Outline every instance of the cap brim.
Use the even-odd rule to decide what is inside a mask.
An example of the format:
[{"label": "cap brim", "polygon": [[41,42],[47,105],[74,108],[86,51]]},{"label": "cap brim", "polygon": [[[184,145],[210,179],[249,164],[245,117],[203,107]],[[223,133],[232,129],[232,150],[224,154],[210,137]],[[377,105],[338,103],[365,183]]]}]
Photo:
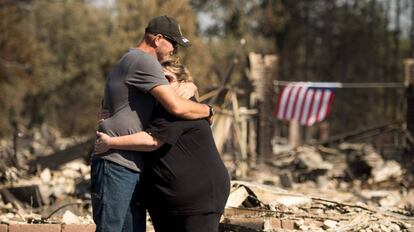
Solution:
[{"label": "cap brim", "polygon": [[176,42],[181,46],[184,47],[190,47],[191,45],[191,43],[187,38],[183,37],[173,37],[173,38],[175,41]]}]

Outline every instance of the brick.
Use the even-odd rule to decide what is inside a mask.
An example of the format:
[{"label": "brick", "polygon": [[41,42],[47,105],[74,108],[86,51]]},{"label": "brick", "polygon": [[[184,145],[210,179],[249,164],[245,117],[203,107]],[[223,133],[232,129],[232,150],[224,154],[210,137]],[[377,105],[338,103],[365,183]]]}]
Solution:
[{"label": "brick", "polygon": [[234,208],[226,208],[223,216],[226,218],[237,217],[246,217],[244,216],[251,217],[259,217],[265,212],[263,212],[260,210],[255,210],[257,209],[251,210],[253,209]]},{"label": "brick", "polygon": [[8,226],[5,224],[0,224],[0,232],[8,232]]},{"label": "brick", "polygon": [[61,225],[59,224],[10,224],[9,227],[9,232],[61,232]]},{"label": "brick", "polygon": [[95,232],[96,227],[95,224],[63,224],[62,227],[62,232]]},{"label": "brick", "polygon": [[264,230],[267,231],[273,230],[276,229],[280,229],[282,228],[281,221],[280,219],[276,218],[265,218],[264,226]]},{"label": "brick", "polygon": [[264,220],[261,218],[228,218],[226,219],[225,219],[224,223],[241,226],[244,227],[253,229],[258,230],[262,230],[264,225]]},{"label": "brick", "polygon": [[283,229],[292,230],[296,229],[295,228],[295,224],[294,221],[286,219],[282,219],[284,220],[281,220],[281,224]]},{"label": "brick", "polygon": [[315,220],[305,220],[304,225],[312,227],[321,228],[323,226],[323,222]]}]

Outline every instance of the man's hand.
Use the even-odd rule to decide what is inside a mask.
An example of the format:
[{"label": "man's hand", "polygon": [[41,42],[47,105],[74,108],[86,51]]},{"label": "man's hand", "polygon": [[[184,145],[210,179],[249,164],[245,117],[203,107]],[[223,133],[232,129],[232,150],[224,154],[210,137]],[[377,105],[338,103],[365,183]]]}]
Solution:
[{"label": "man's hand", "polygon": [[95,142],[95,154],[101,154],[109,150],[110,148],[109,142],[111,138],[111,137],[104,133],[100,132],[96,132],[96,136],[97,138]]},{"label": "man's hand", "polygon": [[197,91],[197,87],[191,82],[180,82],[182,83],[176,82],[174,82],[170,84],[173,88],[176,93],[180,96],[184,98],[188,99],[194,96],[196,96],[195,95]]}]

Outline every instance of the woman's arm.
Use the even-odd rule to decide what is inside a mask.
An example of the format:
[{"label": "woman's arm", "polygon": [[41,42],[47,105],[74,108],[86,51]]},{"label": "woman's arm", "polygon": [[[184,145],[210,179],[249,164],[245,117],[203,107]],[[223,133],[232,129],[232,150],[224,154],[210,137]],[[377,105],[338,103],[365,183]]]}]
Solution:
[{"label": "woman's arm", "polygon": [[136,151],[154,151],[160,147],[165,143],[144,132],[139,132],[134,134],[123,136],[115,137],[111,137],[106,134],[101,132],[97,132],[97,139],[95,143],[95,153],[98,154],[104,153],[110,149],[114,149]]},{"label": "woman's arm", "polygon": [[170,85],[159,85],[150,90],[150,92],[165,109],[172,114],[181,118],[188,119],[199,119],[206,118],[210,117],[210,108],[207,104],[202,104],[180,97],[173,89]]}]

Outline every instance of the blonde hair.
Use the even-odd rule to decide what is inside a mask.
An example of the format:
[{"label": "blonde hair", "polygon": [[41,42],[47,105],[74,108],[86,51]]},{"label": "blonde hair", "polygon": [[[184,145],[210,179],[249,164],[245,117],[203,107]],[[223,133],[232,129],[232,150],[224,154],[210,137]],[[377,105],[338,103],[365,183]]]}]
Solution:
[{"label": "blonde hair", "polygon": [[169,59],[162,61],[161,64],[166,71],[170,72],[176,76],[178,82],[193,82],[193,79],[188,69],[177,59]]}]

